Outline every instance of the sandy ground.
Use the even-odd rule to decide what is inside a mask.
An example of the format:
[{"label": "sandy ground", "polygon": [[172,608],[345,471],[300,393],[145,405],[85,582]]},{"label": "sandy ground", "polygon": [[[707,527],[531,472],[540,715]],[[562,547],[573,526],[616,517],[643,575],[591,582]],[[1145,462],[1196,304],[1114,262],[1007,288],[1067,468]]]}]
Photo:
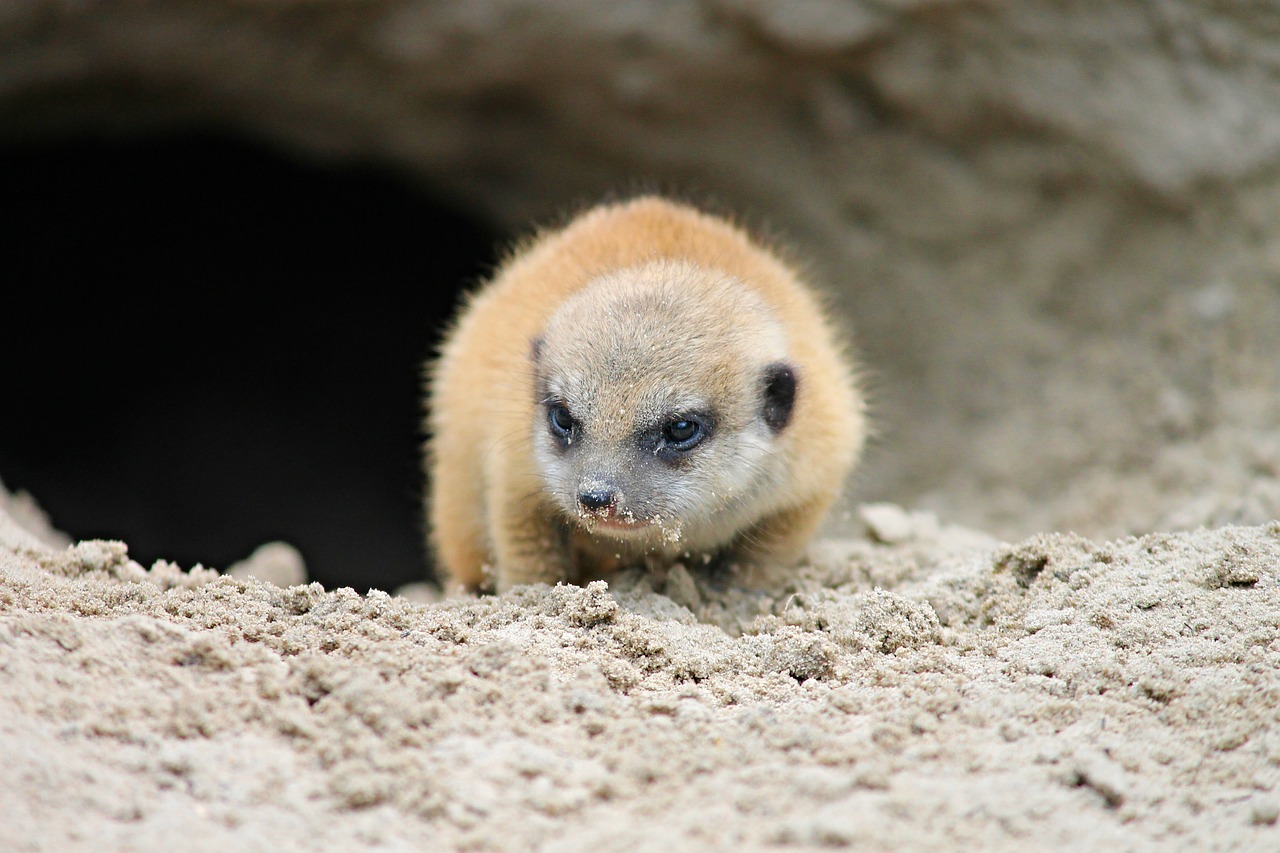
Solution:
[{"label": "sandy ground", "polygon": [[5,495],[0,518],[0,850],[95,849],[275,850],[290,849],[658,850],[853,847],[866,850],[943,849],[1271,850],[1280,840],[1280,523],[1100,542],[1049,534],[1011,545],[888,504],[862,507],[854,538],[820,541],[791,586],[772,597],[716,588],[680,568],[662,578],[622,577],[607,585],[525,588],[501,597],[424,603],[376,592],[288,587],[160,563],[144,570],[118,542],[57,542],[30,504]]}]

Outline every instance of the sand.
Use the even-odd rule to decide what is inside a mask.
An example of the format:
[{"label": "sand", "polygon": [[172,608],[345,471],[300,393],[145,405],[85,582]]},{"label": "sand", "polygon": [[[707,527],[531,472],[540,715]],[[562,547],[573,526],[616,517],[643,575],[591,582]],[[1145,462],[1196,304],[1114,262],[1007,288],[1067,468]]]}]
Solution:
[{"label": "sand", "polygon": [[1057,533],[1010,544],[888,504],[862,506],[848,538],[820,540],[793,583],[773,596],[717,588],[680,567],[661,578],[633,575],[579,587],[529,587],[496,597],[423,602],[379,592],[272,583],[159,563],[147,569],[130,560],[121,542],[60,543],[30,504],[5,496],[0,514],[0,848],[7,851],[96,849],[273,850],[288,849],[661,850],[853,847],[862,850],[958,849],[1267,850],[1280,846],[1280,523],[1096,542]]}]

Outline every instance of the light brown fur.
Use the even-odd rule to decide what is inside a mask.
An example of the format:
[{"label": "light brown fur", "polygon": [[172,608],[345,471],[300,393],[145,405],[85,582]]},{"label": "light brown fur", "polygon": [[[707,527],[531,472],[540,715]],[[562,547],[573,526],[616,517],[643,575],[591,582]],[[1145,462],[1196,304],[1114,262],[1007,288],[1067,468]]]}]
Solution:
[{"label": "light brown fur", "polygon": [[[721,554],[747,567],[794,564],[835,499],[864,442],[863,405],[849,366],[814,296],[779,258],[726,221],[659,198],[647,197],[589,210],[558,232],[540,234],[516,252],[466,305],[432,369],[429,392],[430,538],[442,579],[451,590],[595,578],[622,564]],[[781,364],[794,371],[798,386],[789,418],[781,428],[761,417],[762,373]],[[705,422],[707,437],[690,450],[675,452],[673,418],[704,409],[682,423]],[[560,404],[575,417],[573,430],[559,434],[547,417]],[[581,503],[582,494],[609,495],[613,502],[598,510]],[[780,394],[781,381],[768,384],[768,401]]]}]

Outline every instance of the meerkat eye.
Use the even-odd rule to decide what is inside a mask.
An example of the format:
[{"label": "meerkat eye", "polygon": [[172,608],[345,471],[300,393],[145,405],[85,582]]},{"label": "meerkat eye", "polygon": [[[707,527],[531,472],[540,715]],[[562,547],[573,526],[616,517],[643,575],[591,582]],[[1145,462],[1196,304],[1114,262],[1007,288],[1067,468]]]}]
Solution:
[{"label": "meerkat eye", "polygon": [[571,442],[577,423],[565,405],[561,404],[553,404],[548,407],[548,423],[553,434],[561,443],[566,445]]},{"label": "meerkat eye", "polygon": [[668,447],[672,449],[682,451],[691,449],[701,442],[705,434],[703,426],[699,421],[685,416],[668,423],[663,429],[662,435]]}]

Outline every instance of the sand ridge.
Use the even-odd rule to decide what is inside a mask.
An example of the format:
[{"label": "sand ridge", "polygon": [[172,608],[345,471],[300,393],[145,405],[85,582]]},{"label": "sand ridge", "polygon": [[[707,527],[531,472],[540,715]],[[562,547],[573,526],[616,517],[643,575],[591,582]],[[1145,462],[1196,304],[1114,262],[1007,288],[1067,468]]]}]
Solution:
[{"label": "sand ridge", "polygon": [[0,848],[9,849],[159,848],[180,834],[194,849],[351,847],[578,850],[594,845],[628,850],[855,846],[878,851],[906,847],[1267,849],[1280,839],[1280,523],[1099,542],[1054,533],[1011,545],[884,504],[863,511],[863,536],[817,543],[811,564],[777,597],[720,590],[693,572],[619,578],[611,585],[524,587],[503,596],[419,603],[381,593],[290,586],[130,562],[123,544],[90,542],[56,550],[0,515],[0,804]]}]

